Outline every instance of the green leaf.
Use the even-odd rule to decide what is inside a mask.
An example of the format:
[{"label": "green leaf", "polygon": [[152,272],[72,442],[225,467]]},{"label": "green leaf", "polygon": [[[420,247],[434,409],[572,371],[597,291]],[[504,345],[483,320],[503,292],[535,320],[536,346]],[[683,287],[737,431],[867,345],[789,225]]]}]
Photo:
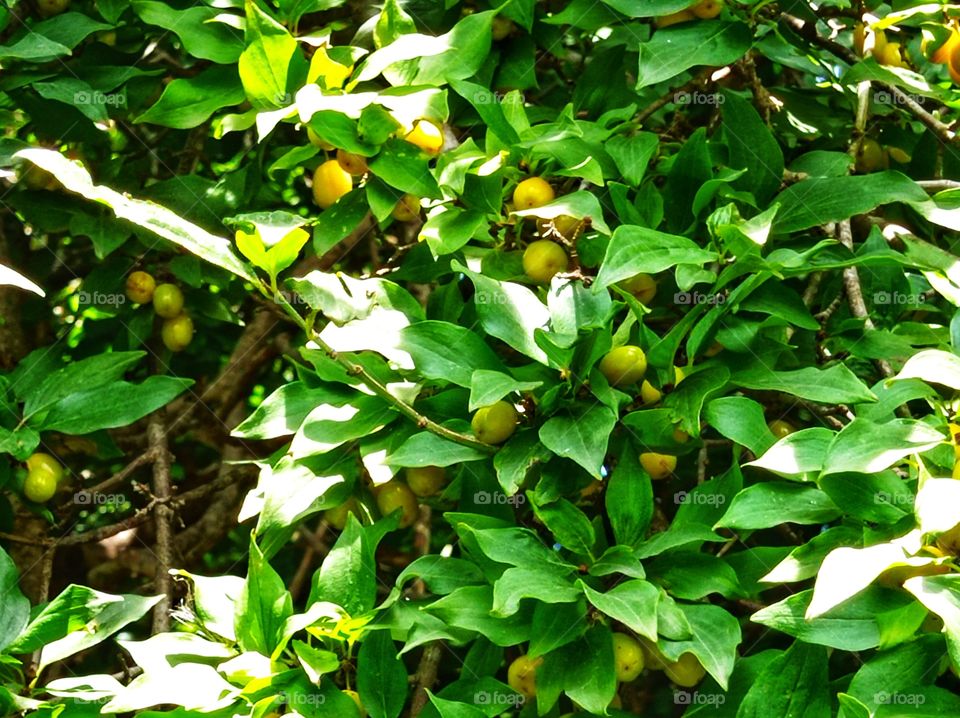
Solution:
[{"label": "green leaf", "polygon": [[510,214],[522,217],[534,217],[546,220],[554,220],[560,217],[571,217],[575,219],[589,221],[588,227],[592,227],[603,234],[610,235],[610,230],[603,218],[603,212],[599,201],[594,193],[583,190],[560,196],[549,203],[535,208],[514,211]]},{"label": "green leaf", "polygon": [[375,557],[364,530],[353,514],[348,514],[347,524],[314,576],[308,605],[320,601],[327,601],[343,607],[350,615],[356,616],[364,614],[372,609],[376,601],[377,582]]},{"label": "green leaf", "polygon": [[131,352],[111,352],[97,355],[66,364],[46,375],[43,379],[27,387],[21,396],[25,401],[23,412],[25,418],[31,417],[49,408],[62,399],[74,394],[108,385],[120,380],[126,371],[145,357],[147,352],[135,351]]},{"label": "green leaf", "polygon": [[737,22],[714,20],[688,23],[661,29],[654,33],[652,39],[640,44],[639,68],[637,83],[637,90],[671,79],[691,67],[698,65],[724,66],[740,58],[752,45],[752,33],[747,25]]},{"label": "green leaf", "polygon": [[246,98],[235,66],[229,65],[208,67],[190,79],[175,79],[166,86],[158,101],[134,120],[138,123],[148,123],[178,129],[191,129],[207,121],[214,112],[223,108],[238,105]]},{"label": "green leaf", "polygon": [[227,575],[210,577],[195,575],[183,570],[177,570],[175,574],[191,582],[192,607],[197,617],[205,629],[232,642],[236,641],[234,618],[237,602],[243,590],[244,580],[238,576]]},{"label": "green leaf", "polygon": [[507,496],[513,496],[524,482],[529,471],[536,465],[545,463],[554,455],[539,441],[536,430],[519,430],[494,456],[494,467],[497,473],[498,482]]},{"label": "green leaf", "polygon": [[820,426],[794,432],[779,440],[759,458],[745,465],[758,467],[787,478],[814,478],[821,470],[826,453],[836,434],[830,430]]},{"label": "green leaf", "polygon": [[569,412],[564,412],[553,416],[542,425],[539,431],[539,437],[543,445],[558,455],[573,460],[598,480],[601,476],[601,469],[606,453],[609,436],[616,424],[617,417],[608,407],[600,405],[580,406]]},{"label": "green leaf", "polygon": [[641,469],[637,452],[628,443],[621,453],[617,464],[608,480],[604,497],[607,514],[617,543],[632,546],[637,545],[645,536],[654,512],[654,500],[651,480],[646,472]]},{"label": "green leaf", "polygon": [[447,700],[438,697],[428,690],[428,694],[431,702],[441,718],[486,718],[487,714],[477,707],[459,701]]},{"label": "green leaf", "polygon": [[266,560],[255,540],[255,536],[251,535],[248,574],[238,602],[235,617],[235,628],[239,646],[246,651],[254,651],[270,656],[281,639],[285,621],[293,615],[292,600],[283,580]]},{"label": "green leaf", "polygon": [[312,410],[298,430],[290,446],[290,455],[299,458],[327,452],[349,441],[370,435],[391,422],[398,416],[390,404],[377,396],[361,395],[350,404],[338,405],[322,404]]},{"label": "green leaf", "polygon": [[809,400],[831,404],[842,403],[859,403],[875,401],[876,397],[859,378],[843,364],[836,364],[826,369],[820,369],[811,366],[796,370],[784,371],[772,371],[767,367],[751,367],[734,373],[731,379],[732,383],[745,388],[762,391],[778,391]]},{"label": "green leaf", "polygon": [[474,210],[464,210],[454,207],[450,207],[443,211],[431,215],[421,229],[419,238],[427,243],[435,257],[453,253],[460,249],[487,227],[487,219],[482,213]]},{"label": "green leaf", "polygon": [[643,227],[626,225],[619,227],[614,231],[596,280],[593,285],[596,291],[606,288],[615,283],[641,273],[655,274],[680,264],[702,265],[716,259],[716,253],[701,248],[687,238],[663,233]]},{"label": "green leaf", "polygon": [[594,527],[585,513],[568,500],[561,498],[554,502],[543,505],[537,504],[532,492],[528,492],[536,516],[551,532],[556,540],[567,549],[584,556],[592,557],[596,538]]},{"label": "green leaf", "polygon": [[244,264],[231,252],[231,241],[218,237],[183,219],[174,212],[151,202],[134,199],[106,187],[93,184],[86,170],[56,152],[39,149],[28,149],[18,152],[16,156],[27,160],[56,176],[59,182],[69,190],[77,193],[90,200],[104,204],[111,208],[118,218],[127,220],[154,233],[158,236],[183,247],[199,257],[248,281],[255,281],[254,277]]},{"label": "green leaf", "polygon": [[919,352],[910,357],[892,381],[897,381],[917,378],[932,384],[942,385],[960,391],[960,358],[955,353],[934,349]]},{"label": "green leaf", "polygon": [[830,705],[828,661],[828,654],[823,647],[808,645],[800,641],[795,641],[788,650],[771,661],[761,672],[747,693],[737,713],[737,718],[762,718],[769,715],[777,715],[786,718],[830,718],[832,714]]},{"label": "green leaf", "polygon": [[902,587],[908,591],[930,611],[942,619],[951,661],[954,666],[960,665],[960,580],[960,576],[955,574],[940,576],[916,576],[905,581]]},{"label": "green leaf", "polygon": [[617,135],[606,142],[604,146],[616,164],[625,181],[632,186],[639,187],[644,177],[650,161],[659,150],[659,136],[653,133],[641,131],[629,136]]},{"label": "green leaf", "polygon": [[490,405],[502,399],[512,393],[519,393],[530,392],[542,385],[541,381],[522,382],[500,371],[494,371],[482,369],[475,369],[471,377],[470,386],[471,390],[468,411],[474,411],[481,407]]},{"label": "green leaf", "polygon": [[532,624],[532,633],[527,654],[533,659],[577,640],[587,627],[587,612],[585,603],[582,599],[573,603],[550,603],[538,602],[534,609]]},{"label": "green leaf", "polygon": [[511,282],[501,282],[470,270],[454,260],[450,265],[457,271],[461,271],[473,281],[475,288],[474,301],[482,327],[489,334],[500,339],[517,350],[543,364],[548,364],[547,354],[536,344],[535,331],[546,327],[549,321],[549,311],[530,288]]},{"label": "green leaf", "polygon": [[416,32],[416,25],[412,17],[405,11],[397,0],[385,0],[373,32],[375,45],[379,49],[389,44],[402,35]]},{"label": "green leaf", "polygon": [[[440,189],[429,168],[429,160],[420,149],[409,143],[402,140],[390,140],[379,155],[369,163],[369,169],[382,181],[402,192],[413,194],[421,198],[437,198],[441,196]],[[471,216],[470,222],[476,222],[475,217]]]},{"label": "green leaf", "polygon": [[401,329],[399,347],[410,354],[420,374],[428,379],[448,381],[463,387],[471,387],[476,372],[503,373],[505,368],[498,356],[478,335],[469,329],[447,322],[430,320],[415,323]]},{"label": "green leaf", "polygon": [[856,418],[842,429],[834,438],[827,452],[822,470],[823,475],[844,472],[876,473],[888,468],[904,457],[930,449],[944,441],[944,436],[920,421],[908,419],[896,419],[879,425],[865,419]]},{"label": "green leaf", "polygon": [[307,66],[296,39],[281,25],[276,22],[251,0],[245,0],[246,21],[246,36],[247,46],[239,57],[238,66],[239,74],[246,97],[256,109],[269,109],[288,106],[293,102],[292,91],[305,83]]},{"label": "green leaf", "polygon": [[528,598],[547,603],[571,603],[580,599],[581,593],[574,584],[571,574],[573,570],[566,570],[550,565],[539,565],[534,567],[512,567],[507,569],[494,584],[493,603],[491,609],[492,615],[503,617],[514,615],[520,608],[521,601]]},{"label": "green leaf", "polygon": [[446,624],[482,635],[498,646],[514,646],[529,639],[531,632],[530,626],[531,614],[529,607],[522,605],[520,611],[506,618],[501,618],[491,615],[490,608],[493,604],[493,588],[489,586],[472,586],[462,588],[424,607],[423,610],[443,620]]},{"label": "green leaf", "polygon": [[488,458],[489,454],[477,449],[445,439],[432,432],[425,431],[412,435],[407,439],[395,450],[387,456],[387,461],[390,465],[399,467],[448,466]]},{"label": "green leaf", "polygon": [[768,128],[750,102],[725,89],[717,98],[722,98],[723,135],[730,154],[728,163],[730,167],[747,169],[747,173],[733,184],[737,187],[750,191],[762,208],[781,185],[784,166],[783,152]]},{"label": "green leaf", "polygon": [[[397,65],[384,75],[392,84],[427,85],[441,86],[455,80],[469,79],[478,71],[490,52],[491,42],[491,25],[495,11],[487,11],[469,14],[458,22],[451,31],[436,38],[411,34],[402,36],[399,40],[377,52],[386,53],[403,41],[410,42],[410,50],[420,46],[428,51],[423,54],[410,54],[415,60],[408,60]],[[373,53],[367,62],[373,67],[383,61]],[[365,79],[369,72],[364,72]]]},{"label": "green leaf", "polygon": [[29,60],[27,61],[50,60],[71,54],[71,50],[94,32],[109,30],[111,26],[97,22],[83,12],[67,12],[31,25],[22,36],[14,35],[15,39],[13,44],[0,46],[0,59]]},{"label": "green leaf", "polygon": [[712,400],[705,407],[705,418],[707,423],[722,435],[744,446],[757,456],[762,456],[775,440],[768,428],[764,414],[763,406],[750,398],[739,396],[730,396]]},{"label": "green leaf", "polygon": [[657,608],[660,592],[654,585],[644,580],[635,579],[621,583],[604,593],[598,592],[581,582],[583,590],[591,604],[602,613],[622,623],[635,632],[653,641],[657,641]]},{"label": "green leaf", "polygon": [[691,653],[696,656],[708,673],[715,679],[722,689],[726,690],[737,656],[737,648],[741,641],[741,631],[739,621],[726,610],[718,606],[703,604],[678,604],[690,625],[692,636],[689,640],[670,642],[661,641],[659,646],[664,655],[671,660],[676,660],[684,653]]},{"label": "green leaf", "polygon": [[804,591],[790,596],[753,614],[751,620],[795,637],[803,641],[847,651],[861,651],[879,646],[881,638],[879,622],[886,615],[895,614],[910,606],[910,613],[899,617],[905,623],[915,620],[918,627],[926,615],[926,610],[917,604],[914,598],[896,590],[871,587],[856,597],[820,617],[810,620],[804,617],[812,595],[812,590]]},{"label": "green leaf", "polygon": [[828,522],[836,518],[841,513],[827,495],[817,487],[789,482],[765,482],[750,487],[737,494],[727,511],[716,526],[737,529],[755,529],[766,528],[788,522],[804,524],[814,524]]},{"label": "green leaf", "polygon": [[331,385],[312,387],[300,381],[294,381],[281,386],[258,406],[253,413],[231,432],[232,436],[256,440],[272,439],[295,434],[309,414],[316,407],[323,404],[344,406],[352,396],[339,386]]},{"label": "green leaf", "polygon": [[30,603],[22,593],[18,585],[19,577],[16,566],[6,552],[0,547],[0,595],[4,596],[0,607],[0,654],[10,644],[14,642],[27,625],[30,614]]},{"label": "green leaf", "polygon": [[211,20],[219,14],[215,7],[195,6],[182,10],[154,0],[134,0],[130,5],[143,22],[160,27],[177,35],[186,51],[194,57],[205,59],[221,64],[230,64],[238,61],[244,49],[242,33],[229,25]]},{"label": "green leaf", "polygon": [[86,434],[97,430],[126,426],[166,405],[193,384],[193,380],[163,376],[151,376],[139,385],[122,382],[115,382],[108,385],[72,394],[54,403],[35,427],[43,431],[58,431],[68,434]]},{"label": "green leaf", "polygon": [[781,235],[850,218],[855,215],[868,213],[879,206],[895,202],[915,201],[922,202],[927,200],[927,195],[914,181],[899,172],[885,171],[865,175],[810,178],[791,185],[775,197],[781,206],[772,230]]}]

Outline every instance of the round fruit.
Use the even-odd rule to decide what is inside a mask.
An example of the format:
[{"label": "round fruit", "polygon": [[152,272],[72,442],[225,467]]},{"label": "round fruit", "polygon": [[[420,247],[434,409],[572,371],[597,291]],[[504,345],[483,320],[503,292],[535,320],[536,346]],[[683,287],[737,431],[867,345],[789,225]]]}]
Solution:
[{"label": "round fruit", "polygon": [[492,39],[495,41],[501,41],[508,37],[514,30],[514,24],[509,18],[497,15],[492,22]]},{"label": "round fruit", "polygon": [[399,200],[392,211],[391,216],[396,220],[400,222],[411,222],[419,218],[420,210],[420,201],[418,197],[412,194],[404,194]]},{"label": "round fruit", "polygon": [[513,195],[513,201],[516,209],[521,210],[537,208],[547,204],[555,198],[555,193],[551,185],[540,177],[532,177],[520,182],[515,189]]},{"label": "round fruit", "polygon": [[673,440],[677,443],[685,443],[690,440],[690,435],[685,431],[679,428],[675,428],[672,434]]},{"label": "round fruit", "polygon": [[176,317],[182,313],[184,302],[184,296],[181,290],[176,285],[168,283],[163,283],[155,287],[152,298],[155,313],[159,316],[167,319]]},{"label": "round fruit", "polygon": [[769,422],[768,427],[773,434],[779,439],[781,439],[795,432],[796,428],[789,422],[781,419],[777,419]]},{"label": "round fruit", "polygon": [[413,467],[405,469],[405,476],[407,484],[413,493],[419,497],[434,496],[447,484],[446,470],[441,467],[427,466],[425,467]]},{"label": "round fruit", "polygon": [[676,456],[662,454],[651,452],[640,453],[640,462],[645,471],[650,475],[651,479],[656,480],[664,479],[670,476],[676,468],[677,460]]},{"label": "round fruit", "polygon": [[[643,404],[652,404],[658,402],[662,396],[662,392],[654,387],[648,380],[644,380],[641,386],[641,399]],[[678,385],[683,379],[685,375],[681,367],[674,366],[674,386]]]},{"label": "round fruit", "polygon": [[657,28],[662,28],[696,19],[696,17],[689,9],[679,11],[655,18],[655,24]]},{"label": "round fruit", "polygon": [[692,687],[698,684],[702,680],[705,675],[705,670],[696,657],[690,653],[683,653],[676,662],[667,662],[664,668],[664,672],[673,683],[682,687]]},{"label": "round fruit", "polygon": [[359,695],[356,691],[346,689],[342,691],[342,692],[353,700],[359,712],[360,718],[366,718],[367,713],[361,702]]},{"label": "round fruit", "polygon": [[24,495],[30,500],[37,503],[44,503],[54,496],[57,486],[57,479],[53,474],[46,470],[41,469],[29,472],[23,487]]},{"label": "round fruit", "polygon": [[620,287],[634,296],[640,302],[646,305],[650,303],[656,295],[657,287],[656,281],[651,275],[644,273],[640,273],[619,283]]},{"label": "round fruit", "polygon": [[899,164],[906,164],[910,162],[912,158],[906,151],[901,148],[892,146],[886,148],[888,157]]},{"label": "round fruit", "polygon": [[629,682],[635,680],[640,674],[644,667],[644,657],[640,643],[635,639],[627,634],[615,632],[613,636],[613,646],[615,662],[616,677],[619,682]]},{"label": "round fruit", "polygon": [[334,146],[320,137],[312,128],[308,127],[307,132],[308,139],[311,144],[325,151],[333,151]]},{"label": "round fruit", "polygon": [[874,138],[863,137],[858,145],[855,160],[855,167],[858,172],[865,173],[870,173],[882,168],[884,161],[884,155],[882,146]]},{"label": "round fruit", "polygon": [[407,485],[397,480],[391,480],[376,489],[376,501],[382,516],[389,516],[399,509],[400,515],[399,528],[407,528],[415,523],[419,514],[419,508],[416,497]]},{"label": "round fruit", "polygon": [[342,531],[345,527],[348,520],[348,516],[352,514],[360,519],[359,505],[355,497],[351,496],[343,503],[338,506],[327,509],[324,513],[324,518],[327,523],[338,531]]},{"label": "round fruit", "polygon": [[149,273],[142,271],[133,271],[127,278],[125,285],[126,296],[133,302],[139,304],[146,304],[152,300],[156,286],[155,278]]},{"label": "round fruit", "polygon": [[412,130],[405,136],[405,140],[418,147],[430,155],[436,155],[440,153],[444,143],[443,133],[440,127],[427,120],[419,120],[414,126]]},{"label": "round fruit", "polygon": [[508,668],[508,685],[529,700],[533,699],[536,695],[536,669],[544,662],[542,658],[531,659],[527,655],[522,655],[513,661]]},{"label": "round fruit", "polygon": [[690,10],[697,18],[704,19],[711,19],[717,17],[723,9],[723,3],[719,0],[703,0],[690,8]]},{"label": "round fruit", "polygon": [[337,150],[337,161],[342,169],[354,176],[362,176],[367,173],[368,169],[366,160],[363,156],[341,150]]},{"label": "round fruit", "polygon": [[522,261],[524,272],[533,281],[545,284],[550,282],[557,273],[567,271],[569,264],[569,258],[561,246],[549,240],[536,240],[529,245],[524,253]]},{"label": "round fruit", "polygon": [[63,468],[59,461],[51,455],[43,452],[36,452],[29,457],[26,461],[27,470],[31,473],[46,473],[52,476],[57,483],[63,476]]},{"label": "round fruit", "polygon": [[183,350],[191,343],[194,333],[194,326],[191,318],[185,314],[180,314],[178,316],[165,320],[161,329],[161,337],[164,344],[168,349],[174,352],[178,352]]},{"label": "round fruit", "polygon": [[352,176],[342,168],[337,160],[328,160],[317,167],[313,177],[313,193],[316,204],[323,209],[330,207],[342,197],[350,192],[352,188]]},{"label": "round fruit", "polygon": [[643,378],[647,365],[645,354],[641,348],[633,345],[625,345],[613,349],[604,356],[599,365],[599,370],[606,378],[609,383],[614,386],[625,386],[633,384]]},{"label": "round fruit", "polygon": [[515,432],[519,417],[513,405],[502,400],[491,405],[479,408],[472,418],[471,425],[473,432],[480,441],[490,444],[499,444],[505,441]]},{"label": "round fruit", "polygon": [[70,6],[70,0],[37,0],[37,8],[40,16],[46,18],[61,14]]},{"label": "round fruit", "polygon": [[952,443],[954,444],[956,458],[960,459],[960,437],[960,424],[952,422],[948,424],[948,429],[950,433]]}]

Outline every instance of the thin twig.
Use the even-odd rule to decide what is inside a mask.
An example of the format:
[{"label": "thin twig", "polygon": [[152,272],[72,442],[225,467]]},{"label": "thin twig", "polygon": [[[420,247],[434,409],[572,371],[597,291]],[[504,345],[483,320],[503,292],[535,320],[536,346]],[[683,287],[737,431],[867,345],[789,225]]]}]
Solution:
[{"label": "thin twig", "polygon": [[169,503],[172,496],[172,489],[170,476],[171,458],[167,448],[166,430],[159,411],[151,416],[148,426],[148,439],[150,447],[156,454],[153,466],[153,494],[156,499],[155,507],[156,547],[157,564],[155,578],[155,591],[163,597],[154,609],[153,620],[153,633],[162,633],[169,630],[172,601],[173,582],[169,572],[173,564],[173,511]]}]

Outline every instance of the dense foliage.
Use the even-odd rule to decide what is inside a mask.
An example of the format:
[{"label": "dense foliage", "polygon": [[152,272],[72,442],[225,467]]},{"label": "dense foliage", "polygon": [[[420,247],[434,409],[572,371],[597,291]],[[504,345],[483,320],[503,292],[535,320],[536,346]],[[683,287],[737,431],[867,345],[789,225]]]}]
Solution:
[{"label": "dense foliage", "polygon": [[953,252],[960,211],[960,155],[952,126],[960,100],[960,38],[953,5],[662,0],[385,0],[381,8],[359,0],[2,0],[0,15],[0,637],[0,715],[65,716],[435,717],[610,715],[844,718],[960,715],[960,480],[956,391],[960,390],[960,270]]}]

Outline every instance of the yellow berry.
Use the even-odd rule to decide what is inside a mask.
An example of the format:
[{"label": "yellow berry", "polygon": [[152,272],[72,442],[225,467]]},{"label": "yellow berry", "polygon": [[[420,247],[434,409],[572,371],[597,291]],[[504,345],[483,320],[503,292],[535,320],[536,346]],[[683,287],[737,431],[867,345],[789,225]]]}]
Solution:
[{"label": "yellow berry", "polygon": [[152,299],[155,313],[159,316],[167,319],[176,317],[181,314],[184,306],[184,296],[181,290],[176,285],[168,283],[162,283],[154,288]]},{"label": "yellow berry", "polygon": [[640,643],[632,637],[624,633],[614,632],[613,637],[613,646],[617,681],[628,682],[635,680],[640,674],[644,667],[644,656]]},{"label": "yellow berry", "polygon": [[127,278],[125,285],[126,295],[133,302],[139,304],[146,304],[152,300],[156,286],[155,278],[149,273],[142,271],[133,271]]},{"label": "yellow berry", "polygon": [[407,484],[412,492],[419,497],[426,497],[436,495],[447,483],[446,471],[441,467],[428,466],[424,467],[413,467],[405,469],[405,476]]},{"label": "yellow berry", "polygon": [[692,687],[698,684],[705,676],[705,670],[696,657],[690,653],[683,653],[676,662],[668,662],[664,667],[664,672],[672,682],[681,687]]},{"label": "yellow berry", "polygon": [[650,303],[656,295],[657,287],[656,281],[651,275],[644,273],[640,273],[619,283],[620,287],[634,296],[640,302],[646,305]]},{"label": "yellow berry", "polygon": [[419,198],[412,194],[404,194],[398,201],[391,214],[394,219],[400,222],[411,222],[419,218],[420,212],[420,202]]},{"label": "yellow berry", "polygon": [[569,258],[561,246],[554,242],[547,240],[538,240],[531,243],[524,252],[522,262],[525,274],[532,280],[539,283],[549,283],[555,274],[568,270]]},{"label": "yellow berry", "polygon": [[194,333],[194,326],[191,318],[185,314],[181,314],[177,316],[164,321],[161,331],[161,337],[164,344],[167,348],[174,352],[178,352],[184,349],[191,343]]},{"label": "yellow berry", "polygon": [[789,422],[781,419],[777,419],[768,423],[768,428],[779,440],[795,432],[796,428]]},{"label": "yellow berry", "polygon": [[327,509],[324,513],[324,518],[328,524],[337,530],[342,531],[345,527],[348,520],[348,516],[352,514],[360,519],[359,504],[355,498],[351,496],[343,503],[338,506]]},{"label": "yellow berry", "polygon": [[653,452],[640,453],[640,463],[653,480],[660,480],[671,476],[677,465],[677,457]]},{"label": "yellow berry", "polygon": [[697,18],[704,19],[711,19],[717,17],[723,9],[723,3],[719,0],[702,0],[689,9]]},{"label": "yellow berry", "polygon": [[427,120],[421,119],[416,123],[411,131],[405,136],[405,140],[418,147],[426,153],[430,155],[439,155],[444,143],[443,131],[438,126]]},{"label": "yellow berry", "polygon": [[343,170],[354,176],[362,176],[367,173],[368,169],[366,160],[363,156],[341,150],[337,150],[337,161]]},{"label": "yellow berry", "polygon": [[319,207],[325,209],[333,205],[342,197],[350,192],[352,188],[352,176],[342,168],[337,160],[328,160],[317,167],[313,177],[313,192],[315,201]]},{"label": "yellow berry", "polygon": [[[651,384],[648,380],[644,380],[641,386],[641,399],[643,404],[653,404],[659,401],[663,394]],[[674,386],[678,385],[683,379],[685,375],[682,368],[674,366]]]},{"label": "yellow berry", "polygon": [[515,432],[518,421],[518,415],[513,405],[502,400],[491,405],[483,407],[477,410],[471,422],[473,432],[480,441],[490,444],[499,444],[505,441]]},{"label": "yellow berry", "polygon": [[645,354],[641,348],[633,345],[625,345],[613,349],[605,355],[599,364],[599,369],[611,385],[620,387],[633,384],[643,378],[647,365]]},{"label": "yellow berry", "polygon": [[514,660],[508,668],[508,685],[528,700],[532,700],[536,695],[536,671],[543,661],[542,657],[532,659],[524,655]]},{"label": "yellow berry", "polygon": [[419,508],[416,497],[409,487],[401,481],[392,480],[376,488],[376,501],[382,516],[389,516],[399,509],[400,515],[399,528],[407,528],[415,523],[419,514]]},{"label": "yellow berry", "polygon": [[696,19],[696,16],[689,10],[685,9],[680,11],[657,17],[654,22],[657,28],[664,28],[672,25],[690,21]]},{"label": "yellow berry", "polygon": [[537,208],[547,204],[555,198],[555,194],[551,185],[540,177],[531,177],[519,183],[513,192],[513,202],[517,210]]}]

